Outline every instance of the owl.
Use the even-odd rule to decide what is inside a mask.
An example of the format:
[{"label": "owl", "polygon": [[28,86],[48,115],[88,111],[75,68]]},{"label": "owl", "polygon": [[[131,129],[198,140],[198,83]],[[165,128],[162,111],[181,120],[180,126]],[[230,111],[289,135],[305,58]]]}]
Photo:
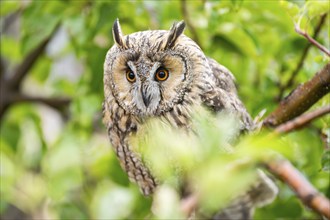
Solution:
[{"label": "owl", "polygon": [[[254,123],[237,95],[234,78],[230,71],[212,59],[205,56],[200,47],[191,39],[183,34],[185,25],[183,21],[173,24],[169,31],[163,30],[151,30],[138,32],[123,36],[118,19],[114,22],[112,31],[115,44],[107,52],[104,65],[104,86],[103,121],[107,129],[110,141],[122,167],[127,173],[130,180],[136,182],[144,195],[151,195],[159,183],[154,177],[141,157],[135,150],[137,146],[131,146],[130,137],[137,133],[147,119],[154,118],[167,121],[173,127],[179,129],[189,129],[191,114],[193,107],[202,105],[214,112],[226,111],[238,116],[240,120],[240,129],[248,131],[253,129]],[[253,208],[273,199],[276,193],[276,189],[269,178],[261,174],[260,179],[250,191],[233,201],[228,207],[217,214],[214,218],[221,219],[247,219],[251,216]]]}]

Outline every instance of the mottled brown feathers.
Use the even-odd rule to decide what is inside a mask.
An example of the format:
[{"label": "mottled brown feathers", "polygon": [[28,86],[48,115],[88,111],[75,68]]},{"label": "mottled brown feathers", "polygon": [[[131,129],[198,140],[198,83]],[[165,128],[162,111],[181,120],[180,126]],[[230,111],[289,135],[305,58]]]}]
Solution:
[{"label": "mottled brown feathers", "polygon": [[[118,19],[114,22],[113,29],[114,44],[108,51],[104,64],[104,92],[105,98],[103,106],[104,123],[107,128],[110,141],[123,169],[127,172],[129,179],[137,183],[144,195],[151,195],[157,186],[157,181],[141,156],[136,151],[137,146],[133,145],[131,139],[144,125],[144,121],[149,118],[157,118],[168,121],[172,126],[179,129],[184,128],[189,130],[191,115],[194,106],[205,106],[216,112],[227,111],[240,116],[242,130],[250,130],[253,126],[251,118],[237,95],[233,75],[224,67],[212,59],[206,57],[198,45],[183,33],[185,26],[185,22],[174,23],[169,31],[162,30],[146,31],[138,32],[123,36]],[[157,80],[155,74],[164,68],[168,74],[166,80]],[[252,212],[247,202],[242,205],[248,207],[246,212],[248,217]],[[226,210],[237,210],[237,205]],[[259,192],[257,186],[250,192]],[[128,80],[127,72],[133,80]]]},{"label": "mottled brown feathers", "polygon": [[182,21],[178,23],[174,23],[169,32],[167,41],[166,45],[164,49],[168,49],[173,47],[178,37],[183,33],[185,26],[185,25],[184,21]]},{"label": "mottled brown feathers", "polygon": [[126,48],[123,42],[123,37],[121,29],[119,22],[119,21],[120,20],[116,19],[113,25],[113,29],[112,30],[115,43],[117,44],[119,48],[123,48],[124,49]]}]

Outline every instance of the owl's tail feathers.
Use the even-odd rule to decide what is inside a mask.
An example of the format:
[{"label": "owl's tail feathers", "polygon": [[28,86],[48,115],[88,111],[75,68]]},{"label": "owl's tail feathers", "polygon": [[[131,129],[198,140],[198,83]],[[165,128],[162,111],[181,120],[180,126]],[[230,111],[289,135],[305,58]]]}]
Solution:
[{"label": "owl's tail feathers", "polygon": [[252,219],[253,214],[255,208],[261,207],[270,203],[274,200],[278,192],[278,189],[274,182],[264,173],[260,170],[258,170],[259,177],[257,181],[253,184],[249,190],[240,196],[235,199],[230,205],[223,209],[212,218],[215,220],[247,220]]}]

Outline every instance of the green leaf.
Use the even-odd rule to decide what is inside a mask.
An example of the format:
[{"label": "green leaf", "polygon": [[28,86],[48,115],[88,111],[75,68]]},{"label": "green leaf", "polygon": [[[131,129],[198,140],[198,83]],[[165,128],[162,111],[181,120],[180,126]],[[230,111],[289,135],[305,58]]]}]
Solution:
[{"label": "green leaf", "polygon": [[3,195],[5,200],[10,197],[10,191],[13,186],[15,183],[18,171],[17,167],[11,155],[8,155],[5,149],[3,148],[9,148],[1,139],[0,142],[1,146],[0,153],[0,164],[1,170],[0,168],[1,185],[0,189],[1,195]]},{"label": "green leaf", "polygon": [[32,70],[31,70],[35,79],[40,83],[44,83],[47,79],[49,75],[50,71],[51,63],[52,63],[50,59],[44,56],[40,58],[39,58],[38,62],[33,66]]},{"label": "green leaf", "polygon": [[102,103],[101,97],[98,96],[94,94],[90,94],[85,96],[80,96],[74,99],[74,100],[71,106],[71,109],[74,115],[74,119],[77,124],[83,128],[89,128],[92,126],[93,120],[98,112],[100,111]]},{"label": "green leaf", "polygon": [[85,211],[84,213],[81,207],[78,207],[82,205],[80,203],[76,204],[72,202],[68,202],[61,205],[61,209],[59,210],[60,214],[60,218],[57,219],[87,219],[85,220],[89,219],[87,214]]},{"label": "green leaf", "polygon": [[326,152],[325,150],[322,156],[321,163],[322,167],[322,171],[330,173],[330,150],[326,150]]},{"label": "green leaf", "polygon": [[6,57],[8,59],[15,63],[18,63],[22,56],[20,52],[20,42],[15,39],[4,35],[5,36],[1,36],[1,55]]},{"label": "green leaf", "polygon": [[94,193],[91,203],[91,210],[93,219],[126,219],[130,215],[132,210],[134,206],[134,196],[129,189],[122,187],[108,181],[104,181],[99,184]]},{"label": "green leaf", "polygon": [[300,10],[299,6],[296,4],[295,3],[284,0],[281,0],[280,3],[280,4],[292,18],[293,18],[298,15],[298,14]]},{"label": "green leaf", "polygon": [[43,159],[42,164],[42,168],[43,174],[47,177],[48,191],[48,195],[56,201],[62,200],[64,198],[69,198],[69,191],[80,189],[83,179],[83,175],[81,167],[82,161],[82,156],[80,150],[81,143],[82,143],[80,139],[76,139],[72,133],[66,132],[63,136],[61,140],[50,150],[47,153]]},{"label": "green leaf", "polygon": [[307,11],[308,17],[311,19],[315,17],[320,16],[324,14],[329,13],[330,9],[330,6],[329,1],[325,0],[311,0],[313,1],[308,1],[305,5],[305,7]]},{"label": "green leaf", "polygon": [[257,54],[257,50],[255,42],[255,39],[251,38],[251,33],[247,33],[244,29],[245,28],[235,27],[233,24],[228,22],[229,23],[223,23],[219,26],[217,31],[220,35],[228,41],[235,45],[244,55],[249,56],[254,58]]},{"label": "green leaf", "polygon": [[51,6],[57,5],[56,1],[44,2],[39,2],[39,1],[31,4],[27,9],[23,11],[23,19],[22,23],[24,32],[23,31],[22,46],[22,50],[23,54],[25,54],[32,50],[51,34],[54,30],[54,29],[59,23],[61,19],[63,11],[59,11],[53,12],[50,9],[49,13],[43,13],[53,7]]},{"label": "green leaf", "polygon": [[1,1],[0,6],[0,16],[3,17],[9,14],[18,10],[19,10],[19,6],[21,6],[21,2],[19,1]]}]

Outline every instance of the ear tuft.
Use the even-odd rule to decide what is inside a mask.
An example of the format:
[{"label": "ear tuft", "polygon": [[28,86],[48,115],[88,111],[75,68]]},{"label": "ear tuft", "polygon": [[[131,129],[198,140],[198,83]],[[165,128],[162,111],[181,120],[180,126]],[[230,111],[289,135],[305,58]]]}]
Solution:
[{"label": "ear tuft", "polygon": [[169,32],[168,38],[167,41],[165,48],[166,49],[172,48],[175,44],[175,43],[178,38],[183,32],[185,28],[185,23],[184,21],[177,22],[175,22],[172,26]]},{"label": "ear tuft", "polygon": [[120,25],[118,17],[114,22],[112,30],[113,36],[115,42],[119,48],[125,49],[125,46],[123,40],[123,36]]}]

